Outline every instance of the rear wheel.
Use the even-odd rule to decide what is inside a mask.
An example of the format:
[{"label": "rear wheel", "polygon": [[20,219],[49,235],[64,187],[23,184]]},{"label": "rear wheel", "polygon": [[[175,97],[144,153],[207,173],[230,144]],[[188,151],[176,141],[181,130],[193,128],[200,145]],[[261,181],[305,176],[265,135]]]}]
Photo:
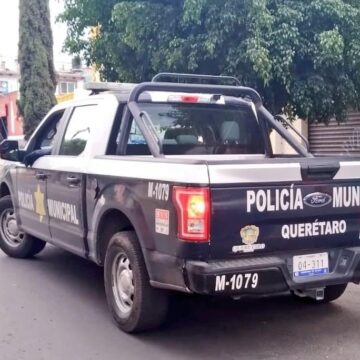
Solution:
[{"label": "rear wheel", "polygon": [[19,230],[14,210],[12,201],[10,196],[6,196],[0,199],[0,247],[8,256],[18,258],[26,258],[34,256],[43,250],[46,244],[46,242],[31,236]]},{"label": "rear wheel", "polygon": [[344,293],[347,287],[347,284],[342,284],[338,285],[335,285],[327,286],[325,289],[324,299],[321,301],[320,302],[324,303],[328,303],[336,300],[341,297]]},{"label": "rear wheel", "polygon": [[146,268],[141,249],[136,236],[134,232],[119,232],[113,236],[109,244],[106,255],[104,272],[105,286],[109,308],[117,324],[123,331],[131,333],[148,330],[159,326],[166,318],[168,307],[168,297],[167,293],[161,290],[151,287],[149,277]]},{"label": "rear wheel", "polygon": [[344,293],[346,289],[348,284],[342,284],[338,285],[330,285],[325,288],[324,293],[324,299],[322,300],[316,300],[312,298],[308,297],[300,297],[296,295],[296,298],[299,299],[304,302],[318,304],[324,304],[329,303],[336,300],[341,297]]}]

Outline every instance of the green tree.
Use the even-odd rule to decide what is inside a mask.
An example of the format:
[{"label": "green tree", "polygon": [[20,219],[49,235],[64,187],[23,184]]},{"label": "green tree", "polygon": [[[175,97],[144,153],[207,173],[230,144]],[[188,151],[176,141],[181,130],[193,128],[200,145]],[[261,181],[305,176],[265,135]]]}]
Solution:
[{"label": "green tree", "polygon": [[[339,121],[344,120],[348,108],[358,108],[360,103],[360,2],[356,0],[149,0],[138,1],[129,0],[65,0],[66,7],[61,19],[69,25],[66,47],[71,53],[82,53],[87,60],[98,65],[105,80],[138,81],[148,80],[157,72],[166,71],[236,75],[244,85],[255,87],[263,96],[266,104],[274,113],[284,111],[310,121],[317,120],[326,122],[333,116]],[[99,34],[87,41],[85,36],[90,26],[99,26]]]},{"label": "green tree", "polygon": [[20,95],[19,108],[24,120],[24,133],[26,138],[28,138],[42,119],[56,102],[55,94],[56,82],[56,78],[53,61],[53,40],[50,19],[49,0],[20,0],[20,25],[19,29],[20,33],[19,46],[20,82]]}]

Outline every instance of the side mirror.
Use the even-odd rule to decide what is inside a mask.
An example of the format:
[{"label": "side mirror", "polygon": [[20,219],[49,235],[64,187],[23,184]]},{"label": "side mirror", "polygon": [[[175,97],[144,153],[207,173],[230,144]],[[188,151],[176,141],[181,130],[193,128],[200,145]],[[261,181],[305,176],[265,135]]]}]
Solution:
[{"label": "side mirror", "polygon": [[0,144],[0,154],[4,154],[14,150],[18,150],[19,149],[19,145],[17,140],[10,140],[4,139]]},{"label": "side mirror", "polygon": [[4,139],[0,144],[0,155],[2,159],[13,161],[18,161],[18,155],[19,145],[17,140],[10,140]]}]

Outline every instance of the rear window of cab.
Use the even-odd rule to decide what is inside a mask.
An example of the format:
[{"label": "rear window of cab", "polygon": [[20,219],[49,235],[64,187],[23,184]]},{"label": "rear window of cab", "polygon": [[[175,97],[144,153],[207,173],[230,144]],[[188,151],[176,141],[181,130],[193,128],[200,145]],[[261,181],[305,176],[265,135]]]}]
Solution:
[{"label": "rear window of cab", "polygon": [[[164,155],[229,154],[265,154],[265,147],[258,120],[250,107],[243,107],[228,105],[191,104],[149,103],[141,103],[140,108],[147,113],[160,141]],[[129,138],[128,147],[132,148],[133,155],[137,145],[139,147],[146,145],[146,141],[133,121]]]}]

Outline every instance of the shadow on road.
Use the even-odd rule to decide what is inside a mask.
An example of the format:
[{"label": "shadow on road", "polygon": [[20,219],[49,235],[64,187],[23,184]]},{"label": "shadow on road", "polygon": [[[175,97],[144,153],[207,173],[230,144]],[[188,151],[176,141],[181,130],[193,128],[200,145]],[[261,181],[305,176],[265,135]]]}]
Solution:
[{"label": "shadow on road", "polygon": [[[288,295],[262,299],[233,301],[226,299],[213,299],[198,297],[182,296],[174,302],[168,323],[161,329],[150,333],[138,335],[136,341],[150,345],[152,351],[164,349],[176,358],[238,359],[243,358],[262,359],[283,358],[292,359],[319,358],[315,354],[320,355],[319,359],[340,346],[345,346],[346,342],[358,338],[360,314],[348,305],[346,298],[351,295],[345,295],[345,299],[330,305],[311,305],[301,304]],[[24,266],[42,274],[46,273],[48,280],[56,281],[69,297],[73,295],[81,296],[98,313],[107,321],[111,321],[107,311],[103,286],[102,269],[91,263],[58,249],[50,247],[38,259],[25,261]],[[118,331],[114,325],[113,332]],[[117,336],[125,336],[121,332]],[[1,261],[15,261],[9,259]]]}]

